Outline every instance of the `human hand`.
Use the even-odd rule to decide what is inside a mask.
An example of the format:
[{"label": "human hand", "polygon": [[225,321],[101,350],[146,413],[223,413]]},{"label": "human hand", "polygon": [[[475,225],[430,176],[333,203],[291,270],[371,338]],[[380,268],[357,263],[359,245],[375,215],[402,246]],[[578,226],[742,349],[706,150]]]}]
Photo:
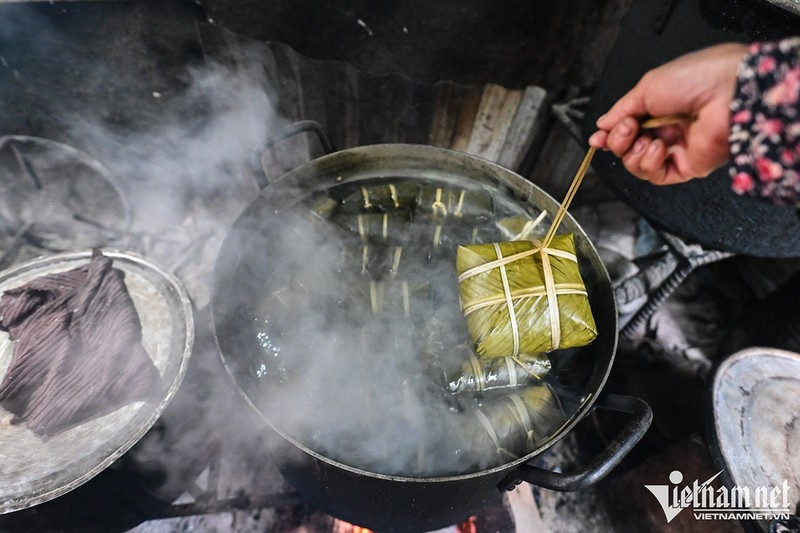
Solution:
[{"label": "human hand", "polygon": [[[608,112],[596,121],[598,129],[589,139],[589,144],[599,149],[609,150],[622,159],[625,168],[634,175],[655,184],[664,185],[683,182],[698,177],[704,177],[726,162],[729,156],[730,104],[734,94],[737,70],[747,48],[743,45],[730,43],[714,46],[682,56],[646,73],[634,87],[614,104]],[[641,135],[640,118],[679,114],[693,116],[694,120],[687,124],[665,126]]]}]

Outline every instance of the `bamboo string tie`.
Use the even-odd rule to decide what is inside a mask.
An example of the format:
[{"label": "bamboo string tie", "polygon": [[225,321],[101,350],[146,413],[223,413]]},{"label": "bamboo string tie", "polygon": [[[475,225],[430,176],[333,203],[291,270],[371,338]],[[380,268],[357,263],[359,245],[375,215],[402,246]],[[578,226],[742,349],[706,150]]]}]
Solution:
[{"label": "bamboo string tie", "polygon": [[567,212],[568,208],[579,188],[588,169],[596,149],[590,146],[558,210],[543,242],[541,255],[543,272],[548,303],[548,310],[551,328],[551,349],[555,350],[560,344],[560,316],[558,308],[558,296],[556,291],[550,259],[547,250]]},{"label": "bamboo string tie", "polygon": [[558,309],[558,294],[578,294],[587,295],[586,290],[573,284],[555,284],[550,256],[563,258],[577,263],[577,255],[549,247],[588,169],[596,149],[590,146],[558,210],[542,243],[535,241],[532,249],[503,257],[499,245],[494,243],[497,259],[466,270],[457,277],[459,283],[474,276],[499,268],[504,292],[502,296],[488,298],[463,307],[463,313],[467,315],[481,308],[505,302],[509,315],[512,330],[513,350],[512,356],[519,356],[519,329],[513,301],[542,295],[542,290],[537,288],[517,291],[512,294],[505,269],[505,265],[537,253],[541,253],[544,284],[544,293],[547,297],[548,313],[550,319],[551,339],[551,350],[558,349],[561,339],[560,328],[560,317]]}]

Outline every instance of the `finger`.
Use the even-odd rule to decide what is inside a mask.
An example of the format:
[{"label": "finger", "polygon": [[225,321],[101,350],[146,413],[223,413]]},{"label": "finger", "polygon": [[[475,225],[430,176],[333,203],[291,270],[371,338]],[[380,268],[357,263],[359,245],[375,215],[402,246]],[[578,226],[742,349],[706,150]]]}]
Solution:
[{"label": "finger", "polygon": [[655,183],[659,179],[663,179],[666,173],[665,165],[667,156],[667,149],[665,143],[659,139],[655,139],[645,149],[640,159],[639,164],[642,174],[646,176],[648,180]]},{"label": "finger", "polygon": [[598,130],[591,135],[588,140],[590,146],[594,147],[598,149],[607,149],[606,143],[608,132],[602,130]]},{"label": "finger", "polygon": [[727,138],[723,137],[715,140],[710,135],[694,136],[690,150],[689,145],[678,144],[672,150],[672,159],[681,173],[688,177],[705,177],[725,163],[730,156]]},{"label": "finger", "polygon": [[[662,161],[660,147],[653,148],[654,153],[644,155],[643,159],[650,157],[643,165],[643,172],[648,180],[655,185],[669,185],[686,182],[695,177],[691,174],[687,174],[680,164],[677,164],[675,157],[676,151],[683,148],[673,145],[664,149]],[[647,168],[648,165],[658,165],[660,161],[661,165],[652,170]]]},{"label": "finger", "polygon": [[682,182],[693,177],[699,177],[703,172],[696,172],[695,166],[692,161],[692,158],[684,146],[679,145],[675,145],[670,148],[670,155],[673,165],[673,174],[683,176]]},{"label": "finger", "polygon": [[625,117],[609,132],[606,141],[606,147],[618,156],[621,157],[630,150],[636,139],[639,129],[638,123],[633,117]]},{"label": "finger", "polygon": [[666,167],[666,171],[663,177],[655,184],[660,185],[671,185],[685,182],[694,178],[688,177],[681,172],[678,167],[668,160]]},{"label": "finger", "polygon": [[[654,140],[647,137],[639,137],[629,153],[623,159],[623,163],[626,169],[637,178],[655,185],[665,185],[687,181],[687,179],[674,164],[671,158],[671,151],[673,147],[668,148],[664,147],[663,152],[663,159],[659,159],[663,150],[658,144],[664,144],[659,140]],[[659,160],[662,162],[661,166],[653,167]],[[646,157],[648,162],[642,162]]]},{"label": "finger", "polygon": [[623,166],[632,174],[640,179],[645,179],[641,173],[640,160],[646,149],[652,141],[652,139],[643,136],[638,138],[628,152],[622,156]]}]

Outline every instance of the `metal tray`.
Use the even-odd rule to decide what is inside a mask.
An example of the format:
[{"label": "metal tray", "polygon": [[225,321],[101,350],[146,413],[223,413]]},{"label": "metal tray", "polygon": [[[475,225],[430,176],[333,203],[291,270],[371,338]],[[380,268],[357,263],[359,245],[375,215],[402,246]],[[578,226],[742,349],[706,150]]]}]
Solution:
[{"label": "metal tray", "polygon": [[751,491],[761,486],[780,487],[785,480],[790,486],[791,513],[797,504],[800,487],[800,426],[797,422],[800,411],[800,354],[768,347],[753,347],[735,353],[722,362],[714,375],[710,397],[712,410],[711,431],[712,454],[719,469],[724,469],[723,479],[731,486],[749,487]]},{"label": "metal tray", "polygon": [[[102,250],[105,255],[113,260],[113,266],[125,272],[125,282],[142,323],[142,344],[161,374],[163,386],[162,398],[157,402],[132,402],[112,412],[85,422],[44,440],[22,425],[10,425],[12,414],[0,408],[0,514],[27,508],[55,498],[81,485],[105,469],[136,443],[156,421],[175,393],[185,374],[194,339],[194,326],[191,303],[181,284],[174,276],[143,257],[124,251]],[[60,254],[27,262],[0,273],[0,292],[22,285],[39,276],[70,270],[88,262],[92,251]],[[13,343],[5,332],[0,332],[0,376],[4,375],[11,361]]]}]

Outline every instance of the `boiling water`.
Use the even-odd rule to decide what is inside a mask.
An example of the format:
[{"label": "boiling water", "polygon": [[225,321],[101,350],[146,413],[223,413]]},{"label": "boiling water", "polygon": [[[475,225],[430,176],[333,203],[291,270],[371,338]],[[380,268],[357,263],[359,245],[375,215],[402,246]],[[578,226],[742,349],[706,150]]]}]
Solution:
[{"label": "boiling water", "polygon": [[[575,415],[585,398],[592,365],[585,350],[562,350],[548,354],[553,369],[541,380],[534,379],[513,388],[484,392],[449,393],[447,381],[459,375],[473,350],[459,302],[455,263],[457,245],[511,240],[505,224],[514,216],[538,222],[527,238],[541,239],[552,218],[498,190],[476,189],[479,206],[461,206],[464,215],[458,220],[422,208],[416,198],[438,184],[395,179],[336,186],[293,207],[275,206],[267,213],[269,224],[253,234],[252,245],[258,250],[239,265],[236,279],[253,281],[243,295],[238,319],[248,321],[237,368],[237,380],[265,417],[285,434],[313,450],[349,466],[377,473],[415,477],[432,477],[467,473],[504,464],[545,444]],[[369,192],[387,191],[391,182],[395,191],[370,199]]]}]

